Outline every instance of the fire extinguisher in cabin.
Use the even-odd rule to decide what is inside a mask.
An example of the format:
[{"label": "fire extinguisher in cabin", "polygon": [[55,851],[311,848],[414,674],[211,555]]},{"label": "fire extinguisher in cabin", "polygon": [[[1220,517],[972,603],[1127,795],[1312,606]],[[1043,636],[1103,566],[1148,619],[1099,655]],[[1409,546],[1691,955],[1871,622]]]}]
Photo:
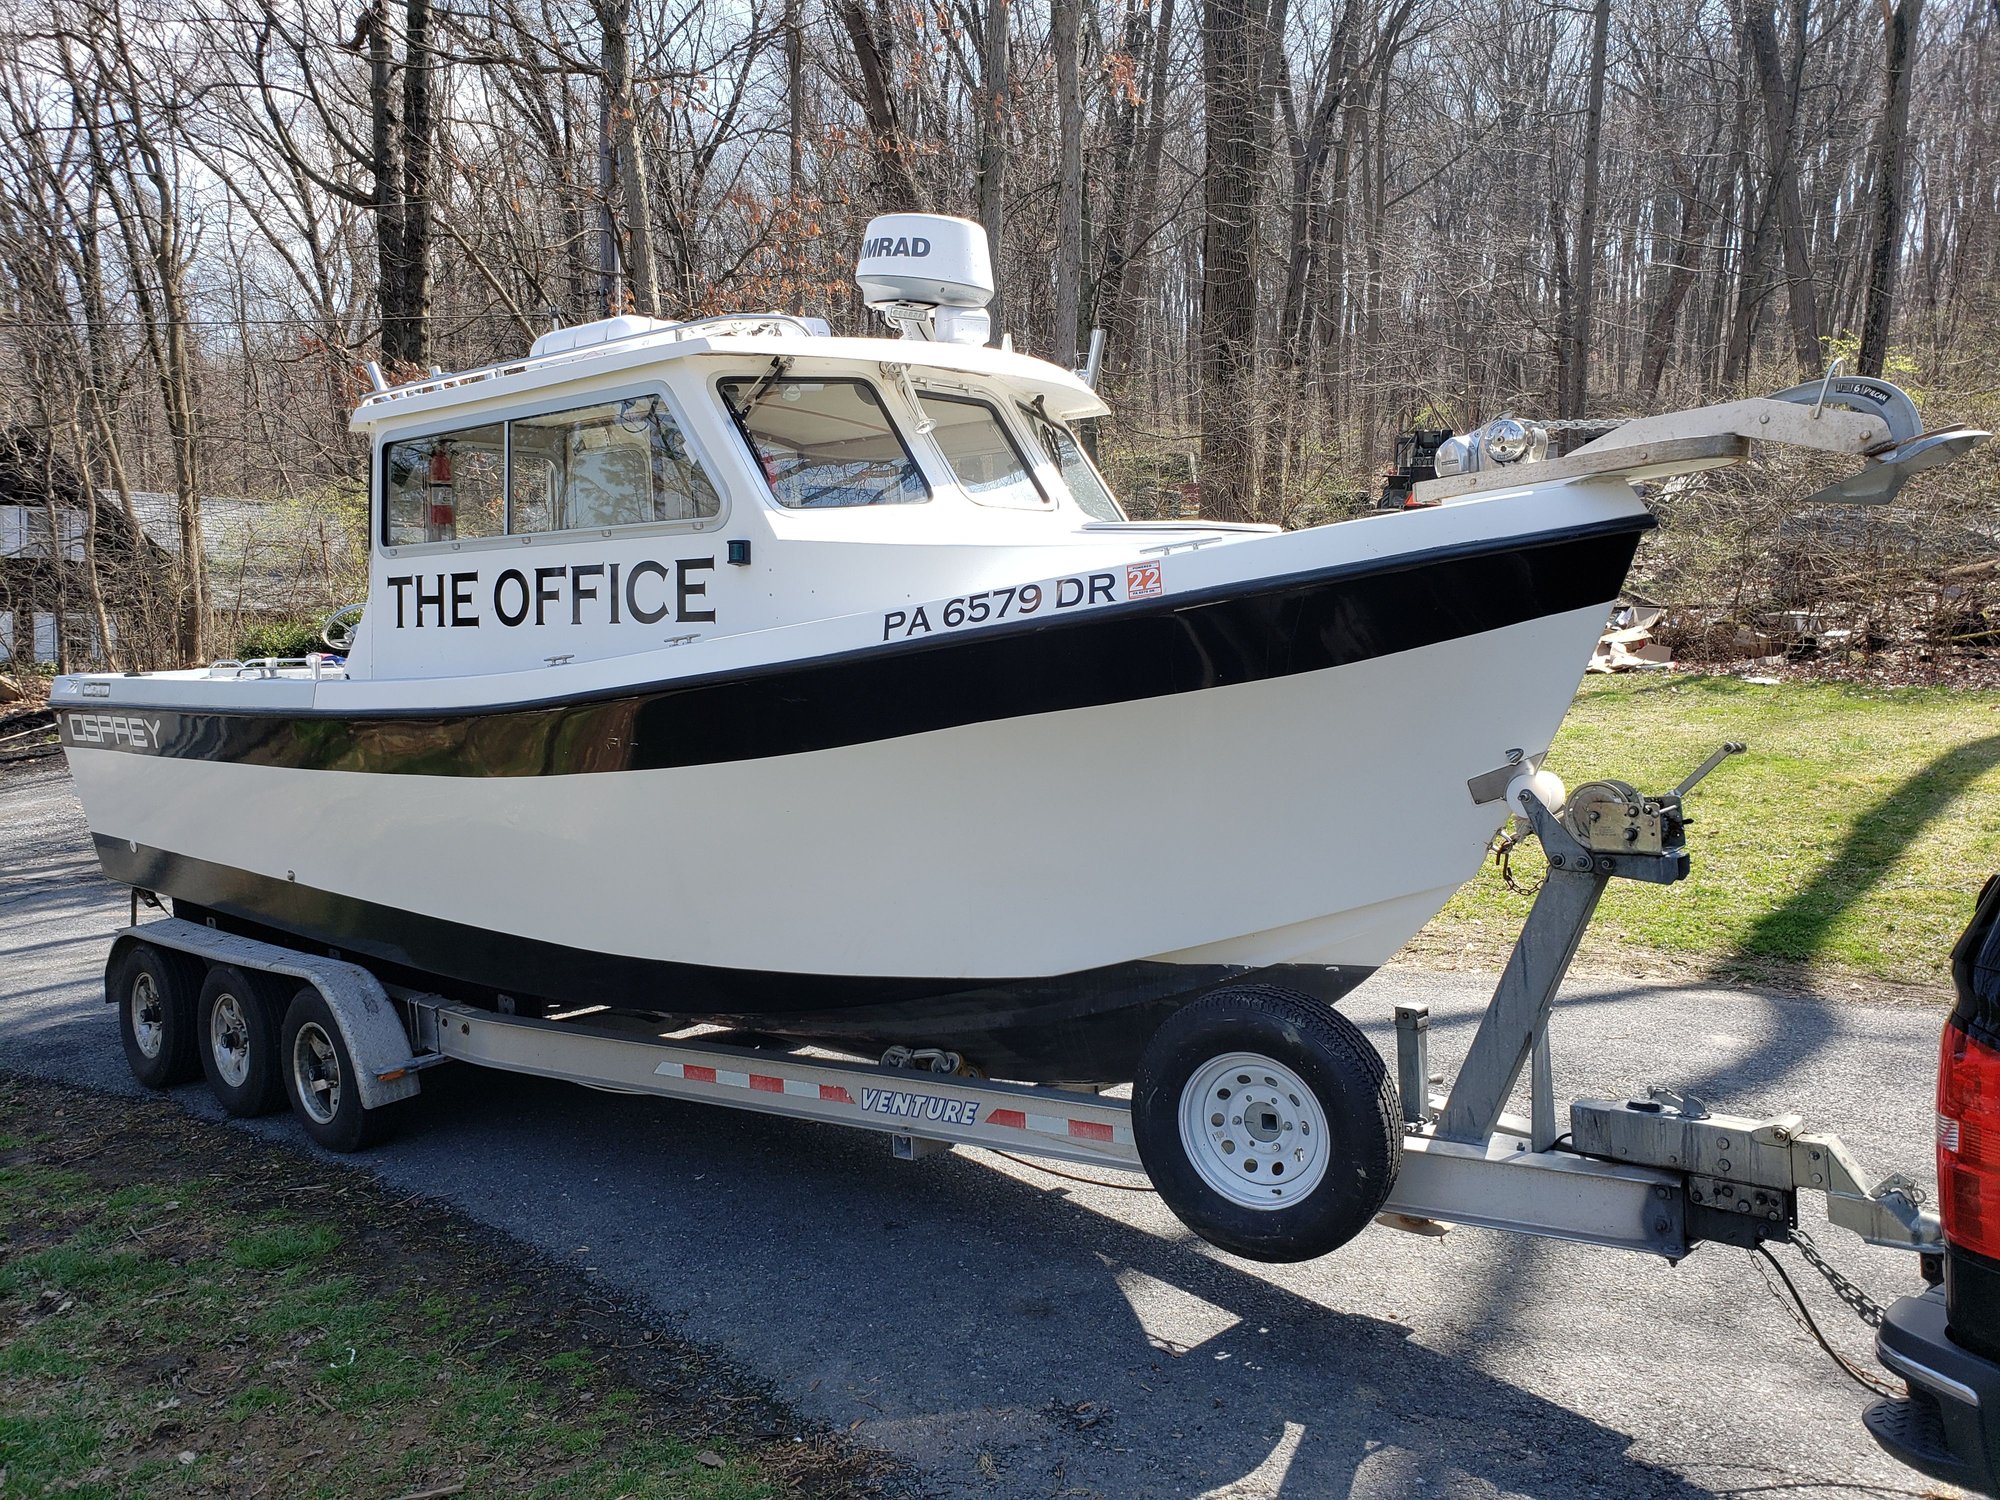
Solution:
[{"label": "fire extinguisher in cabin", "polygon": [[430,456],[427,479],[430,540],[447,540],[455,534],[455,513],[452,464],[449,451],[441,445]]}]

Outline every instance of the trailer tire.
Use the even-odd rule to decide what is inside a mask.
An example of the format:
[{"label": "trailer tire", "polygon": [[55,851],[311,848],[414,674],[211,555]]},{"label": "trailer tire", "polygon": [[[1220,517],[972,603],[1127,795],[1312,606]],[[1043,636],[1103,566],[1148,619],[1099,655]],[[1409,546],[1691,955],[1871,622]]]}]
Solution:
[{"label": "trailer tire", "polygon": [[1279,987],[1246,984],[1213,992],[1172,1015],[1151,1039],[1138,1066],[1133,1092],[1133,1127],[1140,1158],[1169,1209],[1204,1240],[1254,1261],[1289,1262],[1317,1257],[1344,1245],[1372,1221],[1392,1190],[1401,1159],[1400,1108],[1392,1080],[1379,1054],[1353,1023],[1323,1004]]},{"label": "trailer tire", "polygon": [[387,1109],[367,1109],[361,1101],[356,1065],[330,1005],[315,987],[306,984],[295,993],[286,1011],[281,1034],[281,1076],[291,1107],[309,1137],[322,1147],[338,1153],[356,1153],[380,1139],[387,1125]]},{"label": "trailer tire", "polygon": [[196,1000],[202,977],[201,964],[183,953],[135,940],[114,953],[106,977],[107,999],[117,1006],[124,1051],[134,1077],[147,1088],[163,1090],[192,1080],[201,1074],[196,1033]]},{"label": "trailer tire", "polygon": [[195,1006],[197,1051],[210,1088],[227,1113],[241,1118],[268,1114],[286,1103],[281,1064],[279,1011],[266,978],[232,965],[211,965]]}]

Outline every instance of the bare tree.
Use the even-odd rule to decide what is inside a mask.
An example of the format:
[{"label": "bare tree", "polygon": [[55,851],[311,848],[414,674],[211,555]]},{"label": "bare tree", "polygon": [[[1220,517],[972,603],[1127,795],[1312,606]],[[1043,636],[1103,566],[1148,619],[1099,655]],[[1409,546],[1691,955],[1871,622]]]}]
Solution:
[{"label": "bare tree", "polygon": [[1906,229],[1903,213],[1907,173],[1908,129],[1913,50],[1924,0],[1897,0],[1893,10],[1885,0],[1880,0],[1886,35],[1886,106],[1880,113],[1871,153],[1875,178],[1871,243],[1868,259],[1867,304],[1858,365],[1863,374],[1880,376],[1886,356],[1900,248]]}]

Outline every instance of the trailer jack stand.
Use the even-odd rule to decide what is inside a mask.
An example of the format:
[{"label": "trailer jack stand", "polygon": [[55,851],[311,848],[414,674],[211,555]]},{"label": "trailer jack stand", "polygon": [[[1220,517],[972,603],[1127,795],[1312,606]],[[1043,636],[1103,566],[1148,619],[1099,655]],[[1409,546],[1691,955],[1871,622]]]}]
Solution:
[{"label": "trailer jack stand", "polygon": [[[1682,800],[1702,777],[1743,746],[1726,745],[1671,793],[1647,798],[1619,781],[1591,782],[1577,789],[1558,813],[1523,788],[1517,801],[1549,858],[1546,878],[1448,1095],[1430,1094],[1427,1008],[1402,1004],[1396,1009],[1397,1075],[1407,1130],[1402,1172],[1385,1210],[1388,1221],[1437,1220],[1634,1249],[1677,1259],[1702,1240],[1744,1245],[1789,1238],[1797,1223],[1797,1194],[1803,1189],[1825,1194],[1829,1220],[1870,1242],[1935,1256],[1942,1248],[1939,1221],[1923,1209],[1915,1183],[1895,1175],[1870,1187],[1852,1155],[1834,1135],[1806,1132],[1796,1114],[1762,1120],[1713,1114],[1697,1100],[1657,1087],[1637,1101],[1578,1100],[1570,1103],[1567,1134],[1558,1131],[1548,1044],[1554,1000],[1605,887],[1613,878],[1672,884],[1689,874]],[[1530,1118],[1524,1122],[1504,1112],[1525,1068],[1530,1072]]]}]

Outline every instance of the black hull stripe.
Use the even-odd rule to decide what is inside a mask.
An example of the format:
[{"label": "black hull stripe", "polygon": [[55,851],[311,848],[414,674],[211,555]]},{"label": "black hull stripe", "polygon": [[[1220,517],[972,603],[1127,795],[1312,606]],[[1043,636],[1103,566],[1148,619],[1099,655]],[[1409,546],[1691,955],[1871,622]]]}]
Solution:
[{"label": "black hull stripe", "polygon": [[[783,664],[727,676],[659,683],[604,696],[511,706],[347,716],[323,711],[284,714],[127,709],[104,700],[62,714],[64,743],[283,768],[447,776],[559,775],[687,767],[816,751],[985,722],[1187,693],[1334,668],[1608,602],[1616,596],[1650,516],[1641,515],[1556,534],[1369,562],[1217,592],[1116,606],[1054,622],[1006,627]],[[121,712],[142,716],[150,727],[138,736],[80,742],[69,720]]]},{"label": "black hull stripe", "polygon": [[955,1048],[1001,1075],[1032,1081],[1124,1081],[1151,1031],[1175,1009],[1208,988],[1258,972],[1331,1001],[1367,977],[1368,969],[1315,967],[1271,971],[1138,960],[1068,975],[975,980],[902,976],[833,976],[722,968],[601,953],[411,912],[95,834],[99,858],[110,879],[174,897],[176,915],[263,940],[327,953],[365,965],[386,981],[490,1007],[498,994],[554,1007],[604,1004],[854,1046],[865,1053],[898,1043]]}]

